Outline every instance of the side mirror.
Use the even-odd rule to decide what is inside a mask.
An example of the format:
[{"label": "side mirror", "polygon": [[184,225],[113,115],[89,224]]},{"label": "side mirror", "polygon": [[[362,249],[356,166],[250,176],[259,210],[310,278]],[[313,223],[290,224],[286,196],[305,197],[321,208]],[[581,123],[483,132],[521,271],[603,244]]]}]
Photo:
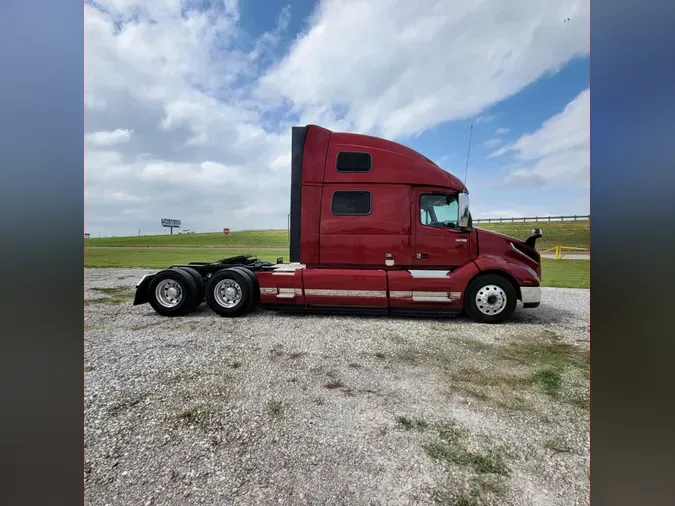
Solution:
[{"label": "side mirror", "polygon": [[459,193],[458,198],[458,221],[457,221],[459,228],[464,229],[470,229],[471,224],[469,206],[469,197],[468,193]]},{"label": "side mirror", "polygon": [[541,237],[542,237],[542,230],[538,228],[536,228],[531,230],[531,235],[525,242],[529,247],[535,248],[536,240]]}]

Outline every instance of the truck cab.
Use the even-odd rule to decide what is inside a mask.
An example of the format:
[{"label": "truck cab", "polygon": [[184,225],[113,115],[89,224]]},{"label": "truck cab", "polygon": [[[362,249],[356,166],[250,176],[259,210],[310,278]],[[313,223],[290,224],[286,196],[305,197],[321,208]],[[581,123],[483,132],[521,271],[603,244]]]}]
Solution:
[{"label": "truck cab", "polygon": [[[468,190],[459,179],[416,151],[394,142],[361,134],[335,133],[315,125],[295,127],[292,134],[292,172],[290,230],[290,259],[310,269],[376,270],[382,272],[389,287],[389,311],[436,314],[457,312],[464,309],[465,292],[478,276],[491,276],[493,283],[484,285],[498,297],[486,296],[492,303],[473,308],[478,320],[500,320],[512,312],[511,302],[499,307],[510,291],[527,308],[538,307],[541,266],[539,254],[531,243],[473,227],[471,221]],[[499,286],[500,278],[511,286]]]},{"label": "truck cab", "polygon": [[[519,300],[525,309],[538,307],[540,303],[541,258],[534,245],[541,232],[537,228],[525,241],[473,227],[469,207],[469,191],[459,179],[416,151],[395,142],[362,134],[333,132],[316,124],[292,128],[292,142],[289,238],[290,263],[271,265],[255,261],[226,259],[210,264],[201,262],[175,267],[189,269],[213,310],[224,316],[240,314],[255,304],[281,309],[308,311],[431,316],[452,316],[465,312],[475,321],[489,323],[504,322],[513,312]],[[251,301],[246,304],[219,303],[215,283],[222,281],[230,275],[229,295]],[[137,297],[139,304],[146,300],[142,295]]]}]

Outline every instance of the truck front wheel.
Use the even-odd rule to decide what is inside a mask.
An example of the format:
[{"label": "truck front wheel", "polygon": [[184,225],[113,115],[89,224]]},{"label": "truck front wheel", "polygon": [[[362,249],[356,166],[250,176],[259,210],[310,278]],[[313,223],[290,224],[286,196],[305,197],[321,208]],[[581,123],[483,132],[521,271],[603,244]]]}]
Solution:
[{"label": "truck front wheel", "polygon": [[495,274],[484,274],[473,280],[469,285],[465,293],[465,310],[472,319],[479,323],[499,323],[510,317],[517,305],[517,295],[515,289],[510,281],[503,277]]},{"label": "truck front wheel", "polygon": [[238,316],[248,311],[254,301],[255,295],[255,289],[249,277],[235,269],[224,269],[211,276],[206,287],[206,299],[209,306],[212,310],[221,316]]}]

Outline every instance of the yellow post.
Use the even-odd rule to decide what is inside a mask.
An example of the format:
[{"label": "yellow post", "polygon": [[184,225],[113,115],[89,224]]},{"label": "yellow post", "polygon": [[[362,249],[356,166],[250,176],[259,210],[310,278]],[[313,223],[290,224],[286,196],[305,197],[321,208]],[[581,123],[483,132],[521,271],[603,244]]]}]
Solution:
[{"label": "yellow post", "polygon": [[561,252],[561,248],[560,246],[556,246],[556,260],[558,260],[562,257],[560,257]]}]

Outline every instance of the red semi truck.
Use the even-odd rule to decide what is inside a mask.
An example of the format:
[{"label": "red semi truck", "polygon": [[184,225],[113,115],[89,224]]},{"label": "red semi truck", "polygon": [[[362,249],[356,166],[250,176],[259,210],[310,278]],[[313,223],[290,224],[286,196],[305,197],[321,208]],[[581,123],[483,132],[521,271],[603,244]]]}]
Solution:
[{"label": "red semi truck", "polygon": [[475,321],[487,323],[502,322],[512,314],[520,299],[524,308],[537,308],[540,303],[541,258],[534,245],[542,232],[536,228],[525,241],[472,226],[467,188],[460,180],[414,150],[394,142],[367,135],[333,132],[316,125],[292,128],[292,162],[289,224],[290,264],[278,259],[276,264],[244,256],[172,266],[157,273],[144,276],[136,287],[134,305],[148,303],[162,316],[180,316],[195,310],[204,300],[220,316],[239,316],[258,306],[304,312],[330,312],[358,314],[449,316],[465,313]]}]

